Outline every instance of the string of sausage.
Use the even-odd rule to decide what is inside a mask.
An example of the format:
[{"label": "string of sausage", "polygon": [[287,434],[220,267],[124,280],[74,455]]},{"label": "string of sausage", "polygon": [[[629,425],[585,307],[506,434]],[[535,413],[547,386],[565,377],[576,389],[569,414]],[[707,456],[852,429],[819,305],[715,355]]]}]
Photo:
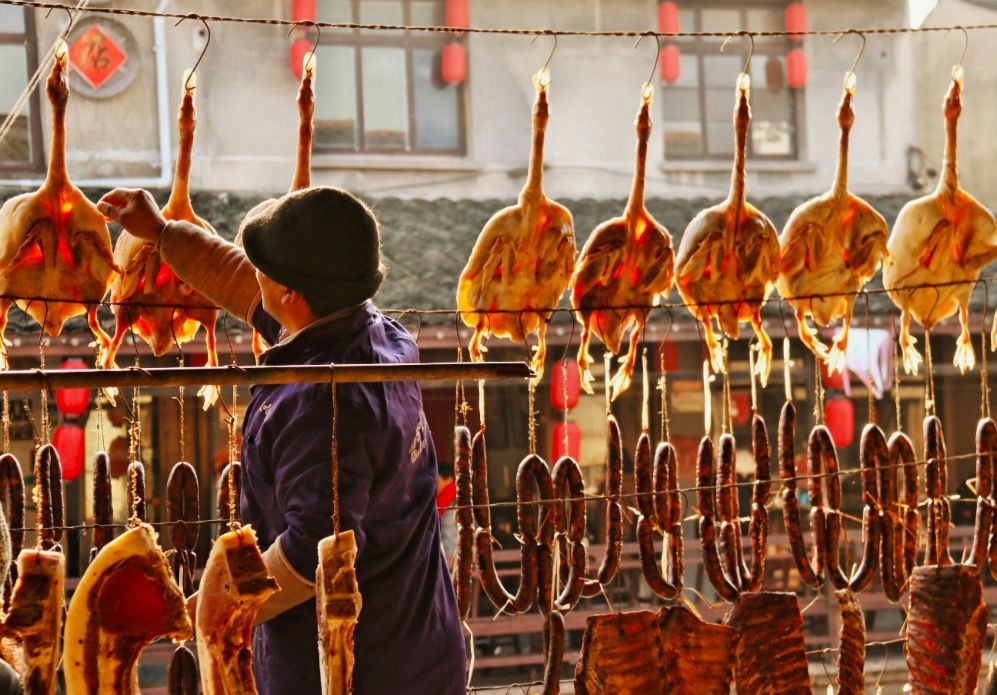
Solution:
[{"label": "string of sausage", "polygon": [[[794,562],[803,582],[814,588],[822,587],[825,546],[822,536],[823,528],[823,511],[820,503],[822,494],[819,482],[814,486],[812,477],[808,481],[812,506],[810,514],[812,532],[814,539],[814,560],[809,559],[801,528],[799,502],[797,496],[795,450],[795,433],[796,409],[791,401],[786,401],[780,415],[778,438],[780,469],[782,480],[783,518]],[[813,464],[819,465],[819,459],[811,464],[810,476],[815,473],[812,469]],[[816,491],[817,499],[812,498]]]},{"label": "string of sausage", "polygon": [[924,459],[928,462],[926,467],[927,521],[927,548],[925,564],[945,566],[953,563],[949,550],[949,538],[948,530],[951,514],[949,501],[946,496],[947,484],[946,448],[940,420],[936,416],[930,415],[924,419],[923,427],[924,441]]},{"label": "string of sausage", "polygon": [[175,464],[170,473],[167,484],[167,518],[171,522],[170,535],[174,550],[171,556],[171,563],[174,577],[179,579],[182,590],[186,596],[194,592],[193,573],[196,562],[195,549],[199,533],[200,505],[199,485],[196,472],[191,464],[182,461]]},{"label": "string of sausage", "polygon": [[454,434],[456,505],[457,546],[452,578],[455,586],[459,613],[461,620],[467,620],[470,614],[472,578],[474,555],[474,535],[471,487],[471,439],[470,430],[464,426],[456,426]]},{"label": "string of sausage", "polygon": [[196,661],[191,651],[185,646],[181,645],[176,649],[168,667],[168,695],[196,695],[199,691],[199,678]]},{"label": "string of sausage", "polygon": [[3,588],[3,606],[5,611],[8,607],[8,603],[17,575],[17,566],[16,559],[23,547],[24,533],[24,484],[22,471],[19,462],[12,453],[3,453],[0,457],[0,502],[5,513],[10,534],[11,546],[11,560],[8,570],[6,583]]},{"label": "string of sausage", "polygon": [[990,417],[979,420],[976,435],[976,485],[977,501],[973,539],[970,555],[966,563],[976,567],[981,573],[985,564],[989,564],[993,573],[994,566],[989,561],[993,556],[994,543],[992,539],[994,466],[997,462],[997,425]]},{"label": "string of sausage", "polygon": [[607,417],[607,433],[608,447],[606,463],[605,552],[595,578],[586,578],[582,591],[584,597],[593,597],[602,592],[602,588],[611,582],[615,576],[619,566],[622,548],[622,513],[623,509],[621,501],[623,477],[623,461],[621,436],[618,422],[612,414]]},{"label": "string of sausage", "polygon": [[552,472],[553,489],[557,499],[569,499],[567,515],[563,502],[556,502],[552,507],[552,522],[555,544],[559,559],[559,578],[562,588],[555,601],[556,609],[562,613],[570,612],[581,597],[588,570],[588,553],[584,543],[586,524],[585,492],[581,469],[576,461],[567,455],[557,461]]},{"label": "string of sausage", "polygon": [[61,462],[57,451],[53,445],[47,444],[41,447],[36,454],[34,471],[35,479],[35,504],[39,511],[37,527],[39,547],[45,550],[60,550],[59,542],[61,539],[65,513],[62,484],[62,471]]},{"label": "string of sausage", "polygon": [[113,513],[111,481],[109,457],[106,452],[98,451],[94,458],[93,483],[93,516],[94,524],[89,561],[92,562],[96,555],[113,537],[113,531],[110,525],[113,520]]},{"label": "string of sausage", "polygon": [[[916,464],[913,443],[903,432],[896,432],[890,438],[888,444],[888,465],[883,472],[880,485],[883,510],[883,541],[881,549],[881,574],[884,592],[891,601],[898,601],[917,561],[917,547],[920,529],[920,516],[918,512],[919,482],[918,468]],[[896,475],[902,469],[904,478],[904,492],[901,506]]]},{"label": "string of sausage", "polygon": [[[649,586],[661,598],[674,598],[681,592],[683,580],[683,549],[680,496],[677,490],[677,455],[673,446],[666,442],[659,443],[655,452],[652,472],[649,435],[645,431],[638,440],[635,456],[635,480],[636,500],[640,515],[637,526],[637,540],[643,575]],[[667,552],[659,565],[654,546],[654,532],[663,535]]]},{"label": "string of sausage", "polygon": [[708,435],[701,438],[697,458],[697,504],[699,508],[700,517],[698,521],[704,566],[707,575],[719,596],[728,601],[734,601],[738,595],[738,588],[730,583],[724,572],[718,552],[716,535],[714,490],[717,483],[714,464],[714,449],[712,441]]},{"label": "string of sausage", "polygon": [[557,695],[560,691],[560,674],[562,665],[565,640],[565,628],[563,616],[559,610],[551,610],[548,615],[543,630],[543,639],[546,656],[542,695]]}]

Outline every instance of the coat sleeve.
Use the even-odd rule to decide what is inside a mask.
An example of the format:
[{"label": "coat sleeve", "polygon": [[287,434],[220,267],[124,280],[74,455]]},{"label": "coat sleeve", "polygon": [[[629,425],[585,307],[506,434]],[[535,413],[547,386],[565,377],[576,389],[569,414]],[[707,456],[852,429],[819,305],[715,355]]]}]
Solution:
[{"label": "coat sleeve", "polygon": [[[284,426],[274,440],[275,486],[276,503],[288,526],[281,535],[281,548],[290,565],[303,577],[314,578],[318,559],[317,547],[319,540],[332,534],[332,508],[331,403],[329,386],[317,388],[319,395]],[[374,415],[370,408],[351,401],[347,396],[351,385],[337,387],[338,428],[340,528],[354,530],[359,554],[363,552],[365,537],[361,526],[367,509],[372,478],[372,455],[376,440],[372,426]]]}]

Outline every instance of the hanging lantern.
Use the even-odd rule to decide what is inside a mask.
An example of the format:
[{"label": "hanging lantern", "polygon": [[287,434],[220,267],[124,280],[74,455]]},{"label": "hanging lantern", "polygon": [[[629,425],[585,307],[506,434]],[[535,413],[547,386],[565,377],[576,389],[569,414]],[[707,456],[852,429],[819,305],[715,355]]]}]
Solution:
[{"label": "hanging lantern", "polygon": [[[559,421],[553,429],[552,440],[552,455],[551,460],[555,462],[564,456],[569,456],[578,462],[580,455],[581,431],[577,423]],[[565,439],[567,439],[567,448],[565,448]]]},{"label": "hanging lantern", "polygon": [[821,367],[822,378],[826,389],[842,390],[847,391],[851,384],[845,385],[849,378],[849,373],[847,368],[834,374],[830,374],[827,364],[822,362]]},{"label": "hanging lantern", "polygon": [[847,447],[853,442],[855,433],[855,417],[854,406],[851,400],[841,395],[828,400],[825,405],[825,423],[831,434],[836,447],[840,449]]},{"label": "hanging lantern", "polygon": [[293,21],[314,21],[316,17],[316,12],[317,0],[293,0],[292,15]]},{"label": "hanging lantern", "polygon": [[303,76],[303,65],[306,54],[311,50],[312,44],[309,40],[303,38],[299,38],[292,43],[289,55],[290,63],[293,74],[299,79]]},{"label": "hanging lantern", "polygon": [[668,44],[662,48],[660,59],[660,67],[661,79],[669,84],[673,84],[678,81],[681,75],[681,70],[680,51],[679,47],[673,44]]},{"label": "hanging lantern", "polygon": [[562,411],[566,408],[570,410],[577,406],[580,393],[580,375],[577,363],[571,359],[566,362],[562,361],[555,362],[551,377],[551,386],[550,397],[551,403],[555,410]]},{"label": "hanging lantern", "polygon": [[465,47],[462,43],[454,41],[444,47],[442,55],[441,66],[441,77],[443,81],[448,84],[460,84],[466,79],[467,69],[467,59]]},{"label": "hanging lantern", "polygon": [[787,84],[790,88],[797,89],[803,88],[806,85],[808,77],[808,63],[807,56],[804,50],[800,48],[794,48],[788,52],[786,56],[787,70]]},{"label": "hanging lantern", "polygon": [[731,418],[733,426],[743,426],[748,424],[751,420],[752,413],[749,393],[736,393],[731,395]]},{"label": "hanging lantern", "polygon": [[777,56],[770,56],[765,63],[765,67],[766,87],[770,90],[777,91],[782,89],[785,85],[785,73],[782,62]]},{"label": "hanging lantern", "polygon": [[[72,389],[59,389],[55,391],[56,405],[58,410],[62,415],[72,418],[79,417],[86,412],[90,399],[90,390],[86,388],[76,388]],[[59,369],[86,369],[88,365],[81,359],[70,359],[65,361],[60,365]]]},{"label": "hanging lantern", "polygon": [[789,39],[796,42],[801,42],[804,37],[803,35],[808,29],[807,17],[806,10],[802,2],[793,2],[786,6],[784,17],[786,31],[789,32]]},{"label": "hanging lantern", "polygon": [[468,7],[467,0],[447,0],[445,8],[445,22],[446,26],[456,28],[468,28]]},{"label": "hanging lantern", "polygon": [[677,34],[680,30],[680,23],[679,12],[676,2],[662,2],[658,8],[659,32],[667,34]]},{"label": "hanging lantern", "polygon": [[59,455],[61,462],[63,480],[70,481],[79,477],[83,470],[85,453],[85,429],[75,425],[67,424],[56,427],[52,434],[52,443]]}]

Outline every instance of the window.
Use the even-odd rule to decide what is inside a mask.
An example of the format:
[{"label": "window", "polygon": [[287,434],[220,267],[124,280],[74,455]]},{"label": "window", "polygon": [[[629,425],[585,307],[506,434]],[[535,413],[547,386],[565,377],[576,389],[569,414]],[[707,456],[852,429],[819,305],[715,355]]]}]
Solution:
[{"label": "window", "polygon": [[[733,155],[734,139],[732,124],[736,77],[743,68],[749,47],[746,38],[734,36],[724,52],[719,51],[723,38],[683,38],[676,42],[681,52],[680,79],[663,91],[665,155],[667,159],[727,159]],[[798,105],[802,103],[802,91],[786,87],[786,53],[795,46],[787,37],[756,37],[750,72],[752,88],[752,119],[748,139],[748,156],[753,159],[796,159],[799,151]],[[784,4],[702,2],[691,9],[688,2],[681,5],[680,18],[682,31],[737,31],[741,30],[776,31],[783,29]]]},{"label": "window", "polygon": [[[0,8],[0,66],[4,66],[0,73],[0,121],[6,118],[9,110],[16,102],[37,67],[37,59],[34,35],[33,14],[22,8],[7,6]],[[37,90],[25,104],[6,137],[0,144],[0,171],[25,170],[40,170],[42,163],[41,125],[38,94]]]},{"label": "window", "polygon": [[[318,71],[315,149],[333,152],[459,154],[464,153],[463,92],[461,85],[445,85],[439,76],[442,49],[454,37],[426,32],[348,32],[324,31],[318,50]],[[443,23],[443,0],[325,0],[318,5],[319,21],[409,25],[437,25]]]}]

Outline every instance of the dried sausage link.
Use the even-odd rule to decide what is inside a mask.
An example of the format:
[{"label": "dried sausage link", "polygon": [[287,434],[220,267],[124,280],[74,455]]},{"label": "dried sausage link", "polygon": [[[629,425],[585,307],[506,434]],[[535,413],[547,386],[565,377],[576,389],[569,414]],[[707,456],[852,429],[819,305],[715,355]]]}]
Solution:
[{"label": "dried sausage link", "polygon": [[640,516],[637,526],[637,540],[643,575],[649,587],[660,597],[670,599],[676,597],[681,588],[676,586],[665,579],[661,566],[658,562],[654,542],[654,522],[650,517]]},{"label": "dried sausage link", "polygon": [[490,511],[489,502],[487,458],[485,432],[482,427],[473,437],[471,459],[473,516],[475,522],[479,528],[490,529]]},{"label": "dried sausage link", "polygon": [[180,577],[180,587],[185,596],[194,593],[194,586],[193,575],[196,564],[196,554],[192,551],[188,549],[174,549],[167,552],[170,559],[172,571],[172,577]]},{"label": "dried sausage link", "polygon": [[168,668],[168,695],[197,695],[200,686],[197,664],[191,651],[186,646],[179,646],[175,651]]},{"label": "dried sausage link", "polygon": [[902,506],[902,519],[900,543],[901,547],[898,551],[903,560],[897,564],[895,573],[900,591],[908,580],[917,562],[918,547],[921,521],[918,511],[919,489],[919,473],[913,444],[908,436],[901,432],[896,432],[891,437],[888,444],[890,467],[895,471],[899,470],[898,466],[902,467],[904,479]]},{"label": "dried sausage link", "polygon": [[198,479],[196,472],[191,464],[182,461],[175,464],[170,473],[167,483],[167,519],[173,523],[170,533],[173,546],[179,550],[196,548],[199,531],[200,509],[200,499]]},{"label": "dried sausage link", "polygon": [[723,433],[719,439],[718,470],[716,480],[717,515],[720,521],[719,540],[719,551],[723,570],[728,582],[738,590],[743,589],[746,583],[742,577],[741,568],[742,554],[738,503],[735,486],[736,448],[734,437],[728,433]]},{"label": "dried sausage link", "polygon": [[795,565],[803,581],[811,587],[818,588],[823,584],[823,577],[817,573],[807,553],[805,540],[802,531],[796,479],[797,471],[795,459],[795,432],[796,410],[792,402],[787,401],[781,409],[778,433],[778,446],[782,483],[783,519]]},{"label": "dried sausage link", "polygon": [[623,468],[622,444],[619,424],[614,416],[610,415],[607,419],[607,440],[608,446],[606,464],[606,469],[605,548],[605,553],[601,562],[595,579],[587,579],[583,591],[583,596],[589,597],[598,595],[604,586],[613,580],[618,569],[622,550],[622,508],[620,500],[622,494]]},{"label": "dried sausage link", "polygon": [[949,553],[948,532],[948,521],[950,517],[949,503],[946,497],[947,485],[947,472],[946,449],[941,421],[935,416],[927,416],[923,422],[924,444],[924,459],[928,462],[926,467],[927,521],[928,546],[925,560],[927,564],[944,566],[952,564],[952,559]]},{"label": "dried sausage link", "polygon": [[764,583],[765,560],[768,532],[768,511],[766,505],[771,488],[770,476],[771,452],[766,425],[762,417],[755,413],[752,420],[752,450],[755,467],[755,482],[753,487],[751,517],[749,528],[751,547],[751,567],[742,567],[747,591],[758,591]]},{"label": "dried sausage link", "polygon": [[146,522],[146,495],[145,474],[144,465],[140,462],[132,462],[128,465],[127,474],[129,494],[129,501],[130,517],[142,522]]},{"label": "dried sausage link", "polygon": [[459,613],[462,620],[469,618],[472,593],[472,583],[474,552],[474,529],[470,526],[458,526],[453,579],[455,587]]},{"label": "dried sausage link", "polygon": [[886,444],[885,462],[879,469],[877,479],[879,494],[881,529],[880,554],[880,571],[883,590],[889,600],[895,602],[899,600],[904,580],[902,575],[903,555],[903,532],[902,513],[899,503],[899,491],[897,477],[900,464],[894,460],[893,437]]},{"label": "dried sausage link", "polygon": [[546,615],[555,608],[554,601],[554,546],[537,543],[538,571],[538,578],[537,601],[539,610],[542,615]]},{"label": "dried sausage link", "polygon": [[707,575],[719,596],[728,601],[734,601],[738,594],[738,589],[730,583],[725,575],[717,547],[713,490],[716,488],[716,479],[714,471],[714,446],[709,436],[704,436],[700,441],[697,459],[697,495],[700,517],[698,525],[704,565]]},{"label": "dried sausage link", "polygon": [[549,613],[544,628],[544,640],[546,648],[546,658],[544,674],[543,695],[558,695],[560,691],[560,675],[562,666],[565,641],[565,630],[564,619],[560,612],[555,610]]},{"label": "dried sausage link", "polygon": [[634,458],[634,468],[636,505],[641,515],[652,519],[655,515],[655,500],[652,494],[652,467],[650,438],[647,432],[642,432],[637,442]]},{"label": "dried sausage link", "polygon": [[456,426],[454,434],[454,464],[457,507],[455,517],[458,526],[465,526],[469,528],[473,526],[473,513],[471,507],[472,500],[471,491],[471,437],[470,430],[463,426]]},{"label": "dried sausage link", "polygon": [[972,547],[968,563],[981,571],[988,558],[989,545],[992,531],[993,503],[992,495],[993,487],[992,473],[994,445],[997,440],[997,425],[990,417],[979,420],[976,435],[976,481],[977,503]]},{"label": "dried sausage link", "polygon": [[0,503],[2,503],[10,531],[12,558],[16,558],[23,546],[24,532],[24,483],[21,467],[16,457],[10,453],[0,454]]},{"label": "dried sausage link", "polygon": [[865,647],[866,630],[862,608],[854,593],[846,589],[835,592],[841,612],[841,625],[839,635],[838,682],[838,695],[861,695],[865,692],[864,681]]},{"label": "dried sausage link", "polygon": [[658,527],[665,532],[669,557],[669,571],[668,582],[680,592],[684,579],[683,536],[682,531],[682,507],[681,494],[678,489],[678,465],[677,454],[671,443],[659,443],[655,455],[654,473],[655,489],[659,487],[659,480],[665,481],[661,486],[663,493],[662,497],[655,496],[655,515],[665,523]]},{"label": "dried sausage link", "polygon": [[586,512],[584,482],[580,467],[576,461],[570,457],[562,457],[555,465],[551,474],[554,494],[556,498],[562,499],[566,498],[570,499],[567,517],[565,517],[564,508],[560,502],[553,505],[552,523],[556,533],[566,533],[569,539],[574,542],[580,542],[584,538],[586,522]]},{"label": "dried sausage link", "polygon": [[112,494],[109,457],[105,452],[97,452],[94,459],[93,484],[93,517],[94,525],[90,560],[113,538],[113,532],[111,525],[113,518]]},{"label": "dried sausage link", "polygon": [[564,585],[556,600],[557,608],[562,612],[566,613],[573,609],[582,595],[586,580],[587,573],[588,555],[586,547],[580,542],[571,542],[563,536],[557,536],[558,550],[566,560],[562,566],[568,566],[568,575],[562,579]]},{"label": "dried sausage link", "polygon": [[50,444],[45,444],[36,452],[34,471],[35,480],[34,491],[34,500],[38,515],[39,545],[46,550],[56,548],[61,535],[64,516],[62,489],[61,461],[55,448]]},{"label": "dried sausage link", "polygon": [[[864,503],[862,532],[863,550],[859,566],[849,581],[848,588],[853,592],[862,591],[871,583],[882,554],[884,545],[883,536],[890,532],[881,513],[881,495],[879,482],[888,468],[889,460],[888,446],[883,432],[876,424],[869,423],[864,427],[860,440],[860,456]],[[837,547],[834,552],[837,556]]]},{"label": "dried sausage link", "polygon": [[475,531],[475,544],[478,563],[479,575],[485,594],[497,609],[510,613],[522,613],[528,610],[537,594],[538,582],[538,546],[534,541],[524,538],[521,548],[521,571],[520,584],[515,595],[506,590],[497,574],[492,551],[492,540],[489,529],[480,528]]}]

